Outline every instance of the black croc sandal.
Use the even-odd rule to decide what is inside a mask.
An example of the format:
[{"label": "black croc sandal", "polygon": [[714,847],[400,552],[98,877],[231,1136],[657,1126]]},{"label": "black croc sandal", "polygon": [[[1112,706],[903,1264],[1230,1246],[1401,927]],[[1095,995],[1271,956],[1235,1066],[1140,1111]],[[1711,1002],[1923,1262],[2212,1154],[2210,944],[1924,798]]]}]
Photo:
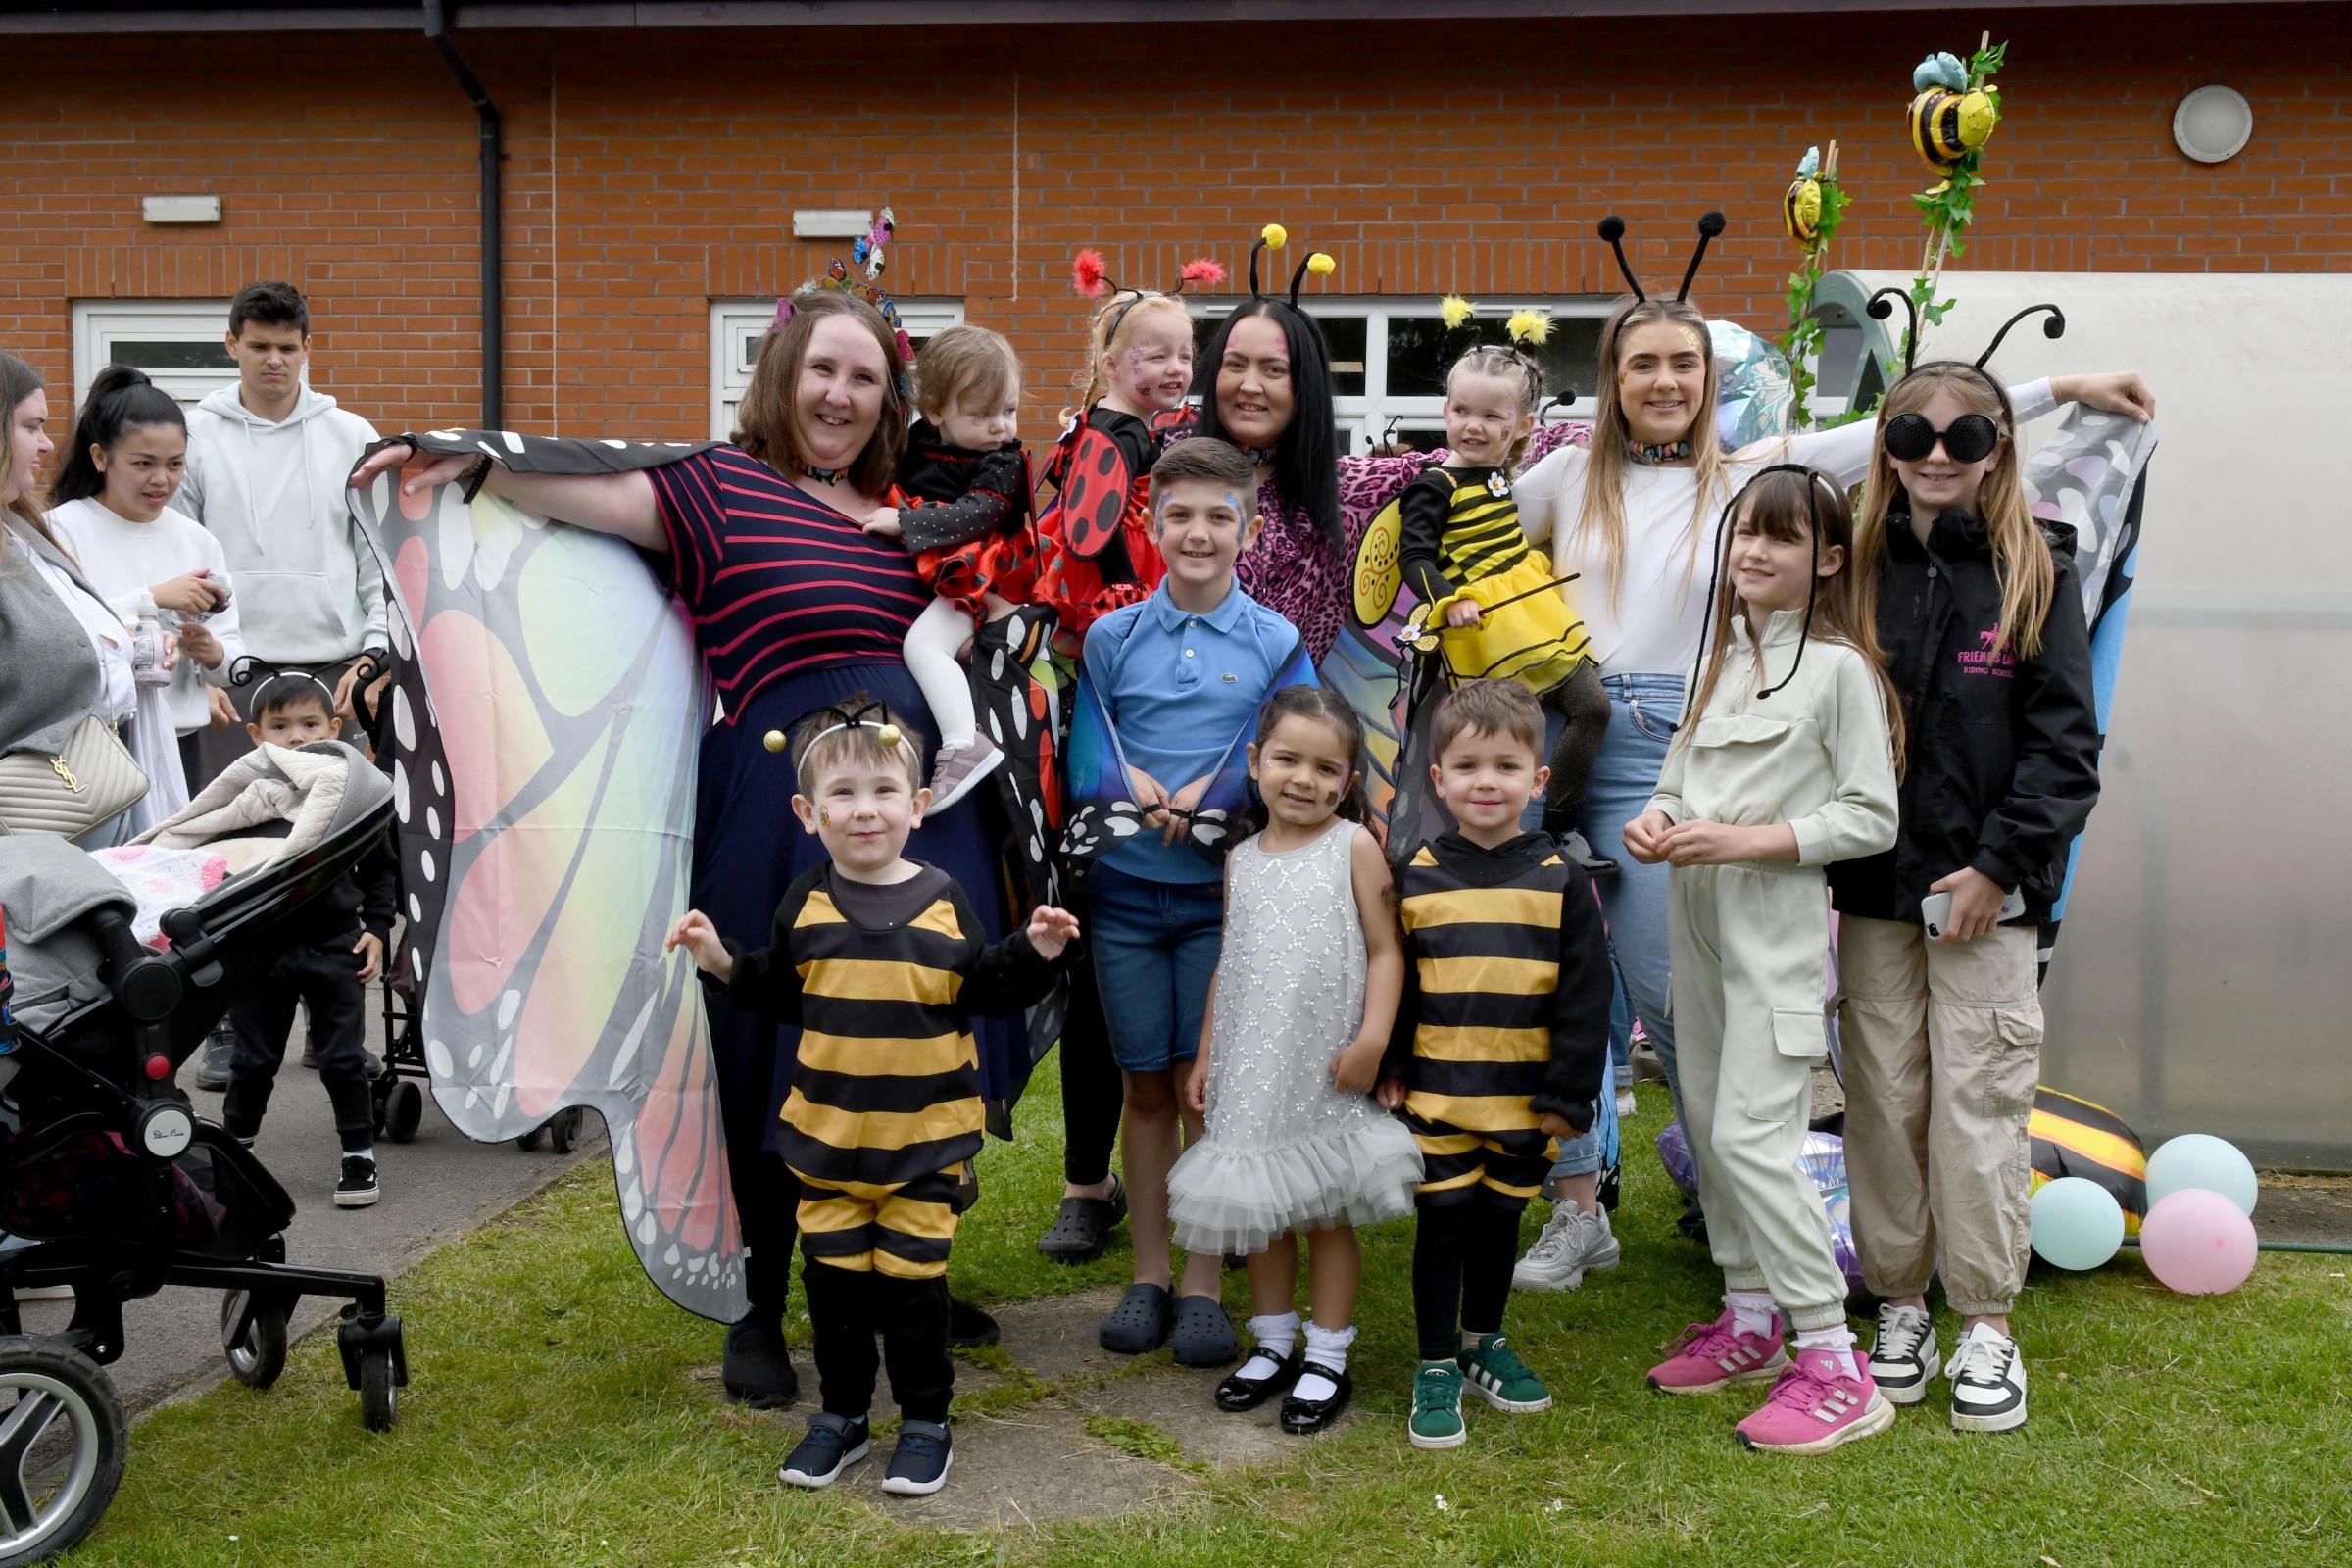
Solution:
[{"label": "black croc sandal", "polygon": [[1038,1250],[1053,1260],[1069,1266],[1097,1259],[1106,1248],[1110,1231],[1126,1216],[1128,1204],[1124,1186],[1114,1177],[1108,1199],[1066,1197],[1061,1200],[1054,1224],[1035,1243]]},{"label": "black croc sandal", "polygon": [[1171,1295],[1165,1287],[1140,1283],[1130,1287],[1101,1326],[1099,1340],[1102,1348],[1116,1354],[1137,1355],[1155,1350],[1168,1340],[1173,1316]]},{"label": "black croc sandal", "polygon": [[[1268,1399],[1292,1387],[1300,1374],[1302,1362],[1301,1352],[1295,1347],[1292,1353],[1280,1363],[1272,1373],[1262,1379],[1246,1376],[1250,1361],[1219,1383],[1214,1393],[1214,1401],[1219,1409],[1236,1414],[1256,1408]],[[1261,1353],[1253,1348],[1250,1360]]]},{"label": "black croc sandal", "polygon": [[1173,1330],[1169,1341],[1174,1360],[1181,1366],[1200,1368],[1222,1366],[1236,1360],[1241,1354],[1240,1341],[1221,1303],[1211,1296],[1187,1296],[1176,1301]]},{"label": "black croc sandal", "polygon": [[1322,1431],[1334,1423],[1349,1402],[1353,1391],[1350,1375],[1308,1362],[1300,1369],[1300,1375],[1311,1370],[1336,1385],[1335,1392],[1325,1398],[1314,1400],[1304,1399],[1294,1394],[1285,1398],[1280,1414],[1280,1423],[1286,1433],[1302,1436]]}]

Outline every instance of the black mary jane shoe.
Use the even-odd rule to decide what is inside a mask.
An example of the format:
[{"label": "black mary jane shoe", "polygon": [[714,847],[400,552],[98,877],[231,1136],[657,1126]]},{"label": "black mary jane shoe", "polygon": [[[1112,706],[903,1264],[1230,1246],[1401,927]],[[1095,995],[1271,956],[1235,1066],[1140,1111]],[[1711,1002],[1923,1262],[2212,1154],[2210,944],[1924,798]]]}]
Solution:
[{"label": "black mary jane shoe", "polygon": [[1322,1399],[1308,1400],[1292,1394],[1283,1400],[1279,1423],[1287,1434],[1303,1436],[1319,1432],[1334,1424],[1351,1399],[1352,1379],[1346,1371],[1336,1372],[1313,1363],[1304,1363],[1299,1369],[1299,1376],[1312,1371],[1336,1385],[1334,1393]]},{"label": "black mary jane shoe", "polygon": [[1246,1376],[1249,1365],[1257,1358],[1259,1352],[1252,1350],[1241,1369],[1221,1380],[1214,1391],[1214,1401],[1219,1409],[1231,1413],[1241,1413],[1255,1409],[1276,1395],[1285,1392],[1294,1385],[1301,1371],[1302,1351],[1295,1348],[1271,1373],[1262,1379]]}]

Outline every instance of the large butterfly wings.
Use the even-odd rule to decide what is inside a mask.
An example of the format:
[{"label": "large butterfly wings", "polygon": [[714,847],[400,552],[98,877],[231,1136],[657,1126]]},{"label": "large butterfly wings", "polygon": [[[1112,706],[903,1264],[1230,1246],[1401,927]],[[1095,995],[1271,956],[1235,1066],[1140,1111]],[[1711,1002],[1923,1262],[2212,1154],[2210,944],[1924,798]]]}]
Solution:
[{"label": "large butterfly wings", "polygon": [[455,483],[397,498],[392,474],[354,496],[354,507],[385,564],[402,679],[390,702],[409,961],[421,997],[421,1029],[437,1102],[466,1135],[488,1142],[525,1134],[567,1105],[596,1109],[608,1127],[624,1228],[651,1279],[681,1307],[726,1322],[745,1310],[740,1234],[729,1186],[710,1053],[695,970],[683,953],[663,955],[664,934],[687,906],[697,740],[713,707],[687,618],[632,550],[614,539],[556,524],[485,493],[467,505]]},{"label": "large butterfly wings", "polygon": [[1356,623],[1365,629],[1378,628],[1394,609],[1403,586],[1401,564],[1402,523],[1401,493],[1382,506],[1366,527],[1353,558],[1352,604]]}]

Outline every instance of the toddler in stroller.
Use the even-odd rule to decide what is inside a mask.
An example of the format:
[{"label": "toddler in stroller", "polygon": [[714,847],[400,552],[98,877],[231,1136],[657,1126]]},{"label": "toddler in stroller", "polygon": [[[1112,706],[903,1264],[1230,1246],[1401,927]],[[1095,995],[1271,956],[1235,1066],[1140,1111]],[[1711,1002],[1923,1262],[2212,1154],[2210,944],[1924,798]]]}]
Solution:
[{"label": "toddler in stroller", "polygon": [[[162,912],[163,952],[138,940],[134,900],[103,865],[63,839],[0,835],[0,910],[5,910],[13,1022],[0,1038],[0,1228],[11,1240],[0,1255],[0,1563],[32,1562],[68,1548],[96,1525],[121,1478],[125,1428],[122,1406],[101,1367],[123,1351],[123,1304],[169,1284],[224,1291],[220,1327],[233,1375],[266,1388],[284,1366],[288,1312],[302,1295],[347,1298],[337,1338],[345,1374],[370,1430],[388,1429],[406,1370],[399,1318],[387,1315],[381,1277],[285,1264],[282,1232],[295,1213],[291,1199],[246,1147],[192,1112],[172,1077],[226,1010],[239,982],[266,971],[314,929],[323,901],[381,842],[391,819],[391,782],[349,746],[324,741],[292,756],[329,761],[336,788],[299,789],[283,771],[284,836],[228,835],[206,845],[228,860],[228,875],[191,906]],[[57,1336],[24,1335],[13,1288],[57,1284],[74,1288],[73,1322]],[[278,766],[267,751],[252,760],[257,771]]]}]

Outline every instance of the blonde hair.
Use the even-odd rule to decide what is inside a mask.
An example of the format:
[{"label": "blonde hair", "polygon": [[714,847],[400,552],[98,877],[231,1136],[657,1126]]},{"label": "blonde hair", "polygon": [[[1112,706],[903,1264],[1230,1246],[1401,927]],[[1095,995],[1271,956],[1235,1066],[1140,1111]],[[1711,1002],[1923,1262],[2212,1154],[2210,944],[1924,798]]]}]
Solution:
[{"label": "blonde hair", "polygon": [[[1513,384],[1521,416],[1534,414],[1542,405],[1544,388],[1543,368],[1530,356],[1516,347],[1505,345],[1479,345],[1463,355],[1447,369],[1445,386],[1449,399],[1454,378],[1464,371],[1495,377]],[[1523,435],[1514,440],[1501,466],[1506,473],[1517,466],[1530,437]]]},{"label": "blonde hair", "polygon": [[[1905,754],[1901,708],[1877,637],[1872,577],[1863,570],[1847,500],[1826,477],[1813,473],[1771,471],[1757,476],[1734,503],[1766,538],[1791,543],[1812,542],[1816,558],[1835,547],[1845,557],[1838,571],[1810,585],[1812,600],[1806,633],[1809,639],[1844,645],[1862,656],[1875,675],[1892,736],[1894,760],[1899,774]],[[1720,551],[1710,566],[1722,584],[1706,635],[1701,673],[1685,710],[1689,718],[1678,729],[1674,744],[1687,747],[1715,690],[1730,640],[1733,616],[1744,612]],[[1728,512],[1721,524],[1727,540],[1740,518]]]},{"label": "blonde hair", "polygon": [[1627,526],[1623,499],[1632,437],[1618,392],[1620,348],[1627,331],[1661,320],[1694,330],[1704,363],[1704,385],[1698,409],[1685,436],[1692,445],[1696,485],[1688,534],[1687,583],[1696,569],[1704,518],[1722,502],[1727,483],[1725,457],[1715,432],[1720,383],[1705,317],[1696,308],[1681,300],[1654,297],[1622,303],[1604,321],[1599,340],[1598,409],[1586,463],[1585,490],[1576,533],[1586,549],[1605,561],[1611,611],[1619,605],[1626,555]]},{"label": "blonde hair", "polygon": [[766,334],[757,355],[749,386],[740,405],[732,440],[748,454],[781,471],[806,471],[807,462],[798,442],[794,406],[798,380],[817,323],[827,316],[848,315],[870,333],[883,354],[882,404],[875,430],[850,466],[849,481],[859,493],[883,496],[895,479],[898,458],[906,440],[907,421],[902,382],[903,361],[894,331],[872,304],[838,291],[818,287],[793,296],[793,316]]},{"label": "blonde hair", "polygon": [[915,363],[915,406],[919,414],[935,422],[957,404],[974,404],[994,407],[1017,395],[1022,376],[1021,365],[1010,341],[996,331],[973,324],[957,324],[939,332],[918,350]]},{"label": "blonde hair", "polygon": [[1123,288],[1105,297],[1090,320],[1085,368],[1073,381],[1080,391],[1076,408],[1062,410],[1063,420],[1092,408],[1102,394],[1100,366],[1103,356],[1114,355],[1131,341],[1141,322],[1153,315],[1172,313],[1186,322],[1189,342],[1192,317],[1177,296]]},{"label": "blonde hair", "polygon": [[1879,571],[1885,557],[1889,516],[1899,501],[1907,517],[1908,501],[1885,445],[1886,424],[1896,416],[1918,412],[1938,392],[1947,392],[1969,412],[1990,417],[2001,430],[1995,463],[1980,483],[1976,511],[1986,526],[1991,554],[2002,591],[1996,648],[2025,659],[2038,655],[2055,591],[2055,566],[2048,544],[2031,512],[2022,479],[2022,461],[2005,399],[1995,384],[1980,370],[1959,362],[1937,362],[1922,366],[1896,383],[1880,406],[1870,472],[1866,481],[1856,547],[1857,564],[1866,568],[1866,604],[1874,610]]},{"label": "blonde hair", "polygon": [[[896,713],[883,707],[878,716],[863,710],[881,707],[861,691],[803,720],[793,738],[796,790],[805,796],[811,795],[813,787],[831,772],[849,766],[903,770],[914,790],[923,787],[921,760],[923,737]],[[885,726],[896,728],[896,742],[885,745],[882,738]],[[859,722],[844,724],[843,714],[859,714]]]}]

